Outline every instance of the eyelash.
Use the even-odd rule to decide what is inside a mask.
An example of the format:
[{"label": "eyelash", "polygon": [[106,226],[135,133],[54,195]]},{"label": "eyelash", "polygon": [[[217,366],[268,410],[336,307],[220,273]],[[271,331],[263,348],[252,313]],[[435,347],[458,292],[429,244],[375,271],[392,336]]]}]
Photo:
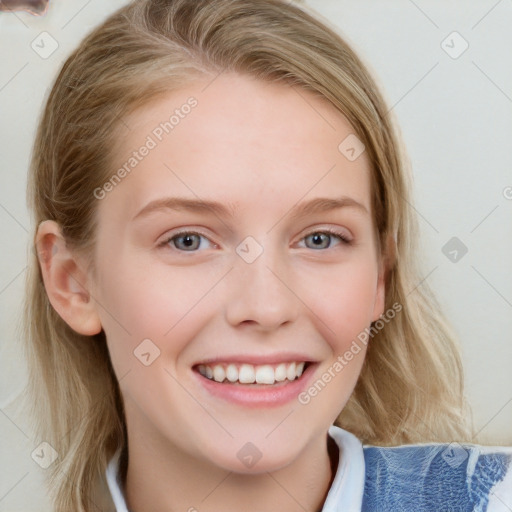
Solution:
[{"label": "eyelash", "polygon": [[[343,233],[334,229],[327,228],[325,229],[312,231],[305,235],[301,240],[303,240],[309,236],[315,234],[325,234],[330,235],[336,237],[340,239],[341,243],[348,246],[352,244],[352,240],[348,239],[346,235]],[[158,247],[163,248],[169,247],[169,243],[174,239],[184,235],[196,235],[205,238],[209,240],[207,236],[199,232],[191,230],[184,230],[173,234],[158,244]],[[190,251],[186,251],[173,247],[172,250],[185,253],[190,252],[199,252],[196,250]],[[333,247],[328,247],[320,250],[330,249]]]}]

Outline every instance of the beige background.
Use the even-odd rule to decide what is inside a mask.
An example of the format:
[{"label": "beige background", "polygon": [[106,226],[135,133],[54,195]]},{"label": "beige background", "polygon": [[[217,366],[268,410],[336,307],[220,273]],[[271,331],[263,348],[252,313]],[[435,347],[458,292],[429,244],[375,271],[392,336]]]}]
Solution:
[{"label": "beige background", "polygon": [[[512,2],[504,1],[453,2],[418,0],[373,1],[369,0],[309,0],[310,4],[342,32],[378,76],[387,98],[399,120],[412,162],[415,177],[416,205],[424,242],[420,257],[424,264],[424,279],[434,287],[461,341],[467,377],[467,395],[474,409],[475,443],[512,445],[512,233],[512,67],[510,63],[512,44]],[[37,444],[17,398],[26,380],[17,327],[26,268],[29,223],[25,200],[26,173],[39,110],[58,68],[82,37],[125,0],[50,0],[50,10],[43,18],[24,13],[0,14],[0,229],[1,243],[0,292],[0,511],[50,511],[43,485],[44,472],[30,457]],[[469,250],[458,262],[451,262],[441,250],[452,237],[458,237]],[[59,45],[51,55],[40,54],[52,51],[52,44]],[[467,50],[458,55],[467,43]]]}]

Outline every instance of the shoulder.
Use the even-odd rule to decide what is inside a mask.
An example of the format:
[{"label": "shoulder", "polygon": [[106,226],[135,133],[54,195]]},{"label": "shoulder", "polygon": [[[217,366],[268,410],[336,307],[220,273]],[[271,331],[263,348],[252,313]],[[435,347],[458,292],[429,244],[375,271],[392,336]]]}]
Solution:
[{"label": "shoulder", "polygon": [[429,511],[449,510],[458,511],[495,511],[512,509],[512,448],[502,447],[490,447],[472,444],[445,443],[431,443],[391,447],[364,446],[365,472],[365,483],[363,497],[363,511],[392,510],[399,512],[408,510]]}]

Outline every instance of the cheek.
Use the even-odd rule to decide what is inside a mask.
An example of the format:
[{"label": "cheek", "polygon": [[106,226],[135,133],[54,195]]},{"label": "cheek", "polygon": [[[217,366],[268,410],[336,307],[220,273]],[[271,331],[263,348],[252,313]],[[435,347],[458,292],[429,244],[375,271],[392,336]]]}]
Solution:
[{"label": "cheek", "polygon": [[117,361],[120,371],[129,368],[133,362],[134,352],[143,340],[149,339],[159,348],[162,356],[177,354],[185,347],[187,338],[182,332],[184,328],[193,329],[197,322],[190,326],[190,320],[217,279],[212,271],[206,275],[191,267],[182,267],[174,268],[161,264],[148,268],[134,260],[130,262],[120,259],[114,269],[99,269],[100,289],[96,291],[100,305],[98,309],[107,338],[113,361]]},{"label": "cheek", "polygon": [[343,409],[350,397],[357,382],[366,354],[367,346],[362,335],[371,324],[377,284],[377,268],[369,259],[366,265],[360,259],[358,264],[340,265],[335,269],[323,269],[321,273],[310,273],[304,289],[310,302],[305,301],[314,313],[315,328],[320,332],[330,351],[318,369],[316,378],[311,384],[298,398],[299,403],[306,407],[310,415],[317,417],[329,417],[332,424]]},{"label": "cheek", "polygon": [[335,352],[339,353],[345,350],[345,346],[355,338],[367,327],[371,324],[376,295],[378,274],[376,265],[369,259],[365,263],[363,255],[358,264],[350,265],[341,265],[334,267],[326,267],[314,273],[309,272],[307,280],[303,283],[308,305],[318,318],[318,327]]}]

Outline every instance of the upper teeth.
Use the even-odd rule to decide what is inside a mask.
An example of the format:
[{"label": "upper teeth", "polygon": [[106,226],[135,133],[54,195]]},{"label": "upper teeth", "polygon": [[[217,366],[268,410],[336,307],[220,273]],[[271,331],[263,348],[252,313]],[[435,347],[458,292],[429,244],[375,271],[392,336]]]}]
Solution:
[{"label": "upper teeth", "polygon": [[304,369],[305,362],[292,362],[290,363],[282,363],[275,366],[269,365],[262,365],[240,364],[242,365],[230,364],[225,365],[217,364],[212,366],[201,364],[198,367],[198,371],[204,376],[211,380],[222,382],[226,380],[233,383],[237,381],[244,384],[250,384],[254,383],[265,384],[272,384],[283,381],[287,379],[291,381],[301,376]]}]

